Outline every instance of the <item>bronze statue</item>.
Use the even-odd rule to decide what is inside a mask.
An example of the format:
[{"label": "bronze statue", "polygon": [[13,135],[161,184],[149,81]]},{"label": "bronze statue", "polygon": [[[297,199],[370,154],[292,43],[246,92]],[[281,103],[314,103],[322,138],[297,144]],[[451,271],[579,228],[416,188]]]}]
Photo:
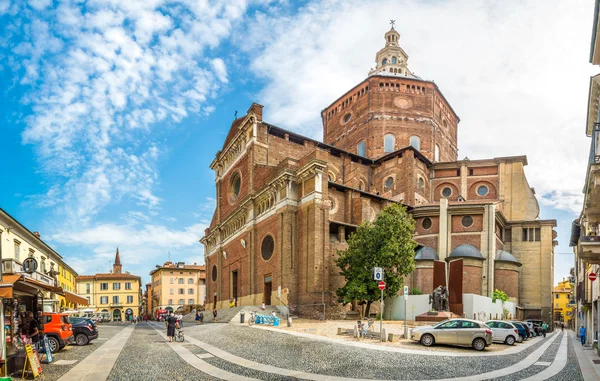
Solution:
[{"label": "bronze statue", "polygon": [[441,285],[434,289],[433,293],[429,297],[429,303],[432,304],[432,309],[435,311],[449,311],[448,291],[445,286]]}]

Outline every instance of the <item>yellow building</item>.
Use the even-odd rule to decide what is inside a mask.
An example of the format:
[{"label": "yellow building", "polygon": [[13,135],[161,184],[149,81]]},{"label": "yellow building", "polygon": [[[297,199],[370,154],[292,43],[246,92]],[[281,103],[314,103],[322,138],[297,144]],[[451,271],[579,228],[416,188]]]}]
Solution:
[{"label": "yellow building", "polygon": [[93,275],[83,275],[76,278],[78,293],[86,298],[89,302],[89,308],[94,310],[95,313],[101,314],[113,321],[120,321],[127,320],[140,315],[141,307],[141,278],[128,272],[123,273],[118,248],[111,273],[101,273]]},{"label": "yellow building", "polygon": [[183,262],[173,263],[169,261],[160,266],[156,265],[156,269],[150,272],[151,280],[150,291],[151,289],[151,298],[152,314],[155,315],[157,310],[166,310],[174,311],[186,305],[191,305],[194,309],[199,305],[204,305],[206,296],[206,277],[205,266],[195,265],[187,265]]},{"label": "yellow building", "polygon": [[568,279],[560,282],[554,289],[553,294],[555,322],[564,322],[566,327],[571,327],[571,321],[574,317],[576,307],[574,299],[574,293],[573,286]]},{"label": "yellow building", "polygon": [[61,292],[44,292],[44,310],[48,312],[52,311],[56,312],[85,306],[87,302],[84,298],[76,294],[75,280],[78,273],[70,267],[57,252],[44,242],[37,231],[32,232],[0,207],[0,252],[2,259],[2,273],[23,273],[23,261],[27,258],[34,258],[38,264],[36,272],[27,275],[37,282],[55,287],[63,288]]}]

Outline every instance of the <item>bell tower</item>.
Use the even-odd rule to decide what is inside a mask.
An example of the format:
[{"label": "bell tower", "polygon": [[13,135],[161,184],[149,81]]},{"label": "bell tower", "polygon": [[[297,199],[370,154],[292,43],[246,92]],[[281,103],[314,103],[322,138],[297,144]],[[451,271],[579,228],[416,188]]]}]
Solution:
[{"label": "bell tower", "polygon": [[408,58],[407,54],[399,45],[400,33],[394,29],[395,20],[391,20],[391,28],[384,36],[386,42],[384,47],[376,53],[376,67],[370,70],[368,74],[369,76],[379,74],[395,74],[407,76],[411,76],[413,75],[408,68],[407,64]]},{"label": "bell tower", "polygon": [[121,274],[122,272],[122,266],[120,261],[120,257],[119,250],[117,247],[116,251],[115,262],[114,260],[113,267],[113,273],[116,274]]}]

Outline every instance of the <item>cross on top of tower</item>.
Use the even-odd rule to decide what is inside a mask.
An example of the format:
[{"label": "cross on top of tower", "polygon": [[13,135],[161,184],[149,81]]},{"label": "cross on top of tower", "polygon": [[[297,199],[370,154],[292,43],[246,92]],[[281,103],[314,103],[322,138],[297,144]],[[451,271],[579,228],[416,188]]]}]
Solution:
[{"label": "cross on top of tower", "polygon": [[394,29],[395,24],[396,20],[390,20],[391,29]]}]

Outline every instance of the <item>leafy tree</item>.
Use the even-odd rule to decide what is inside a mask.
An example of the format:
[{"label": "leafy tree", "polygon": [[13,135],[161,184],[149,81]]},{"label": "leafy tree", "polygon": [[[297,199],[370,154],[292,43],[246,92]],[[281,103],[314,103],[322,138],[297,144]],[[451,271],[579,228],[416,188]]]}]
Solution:
[{"label": "leafy tree", "polygon": [[505,303],[509,300],[509,296],[503,291],[496,289],[495,289],[492,296],[492,302],[495,303],[497,299],[501,301],[501,303],[503,311],[503,319],[506,319],[509,313],[508,309],[505,308]]},{"label": "leafy tree", "polygon": [[344,276],[346,284],[336,291],[339,301],[345,305],[355,300],[362,304],[366,304],[365,314],[368,316],[371,303],[380,299],[380,291],[377,282],[373,280],[372,268],[377,267],[384,267],[384,280],[387,286],[383,294],[387,297],[396,296],[399,290],[403,285],[403,277],[411,273],[414,269],[414,249],[417,245],[413,238],[415,223],[413,218],[407,212],[405,207],[399,204],[392,204],[384,209],[377,217],[374,223],[366,222],[359,226],[356,232],[350,236],[348,249],[338,252],[339,256],[336,260],[336,264],[341,270],[340,275]]}]

